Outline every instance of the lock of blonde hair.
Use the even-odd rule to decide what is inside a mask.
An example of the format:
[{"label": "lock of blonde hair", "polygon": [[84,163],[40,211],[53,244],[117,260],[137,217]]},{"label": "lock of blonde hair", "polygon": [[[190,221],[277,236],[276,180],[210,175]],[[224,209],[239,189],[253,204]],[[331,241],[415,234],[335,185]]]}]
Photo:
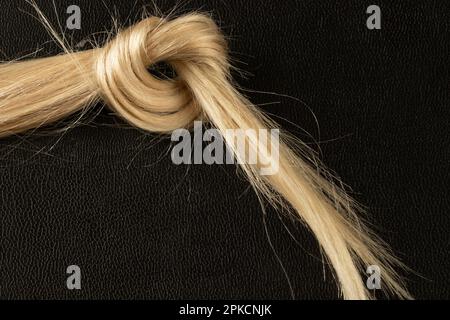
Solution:
[{"label": "lock of blonde hair", "polygon": [[[249,102],[232,84],[226,40],[214,21],[208,15],[193,13],[170,20],[154,17],[147,18],[120,33],[103,47],[80,52],[74,52],[66,48],[65,53],[57,56],[0,64],[0,137],[21,133],[53,123],[90,106],[101,99],[119,116],[138,128],[157,133],[169,133],[177,128],[190,127],[196,119],[206,119],[223,133],[228,129],[273,129],[277,125]],[[368,265],[378,265],[381,269],[383,289],[388,293],[399,298],[410,298],[394,268],[401,265],[382,242],[365,226],[357,215],[357,206],[345,192],[322,174],[323,170],[306,146],[297,141],[294,148],[288,136],[283,136],[279,148],[279,169],[275,174],[264,176],[260,174],[261,164],[240,164],[255,190],[273,205],[283,210],[287,210],[306,225],[315,236],[335,275],[344,299],[369,299],[373,297],[367,289],[362,274]],[[148,67],[162,61],[169,63],[176,70],[177,78],[165,80],[157,79],[148,72]],[[246,158],[232,141],[226,141],[226,135],[225,140],[236,158]],[[247,143],[253,152],[260,152],[258,139],[248,139]],[[48,22],[38,10],[48,27]]]}]

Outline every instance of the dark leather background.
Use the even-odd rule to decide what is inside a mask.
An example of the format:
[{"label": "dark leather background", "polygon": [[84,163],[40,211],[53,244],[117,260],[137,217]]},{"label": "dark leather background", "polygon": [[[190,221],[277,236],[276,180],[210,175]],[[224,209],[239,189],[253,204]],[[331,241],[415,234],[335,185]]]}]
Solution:
[{"label": "dark leather background", "polygon": [[[234,166],[176,166],[171,163],[167,139],[125,127],[106,110],[90,124],[73,129],[62,135],[37,133],[0,140],[1,299],[76,299],[80,298],[207,299],[290,299],[289,286],[266,237],[262,213],[256,196]],[[252,102],[263,105],[284,127],[309,143],[319,140],[323,161],[352,188],[354,197],[367,207],[369,221],[414,273],[405,272],[410,290],[418,299],[450,298],[449,181],[449,32],[449,1],[364,1],[295,0],[277,1],[229,0],[225,1],[191,1],[177,9],[178,14],[195,8],[210,11],[230,38],[232,54],[240,68],[252,74],[244,78],[236,74],[239,84],[252,91],[272,92],[299,98],[303,103],[290,98],[254,92],[247,92]],[[315,241],[305,228],[283,220],[295,236],[298,244],[289,236],[275,211],[268,210],[268,233],[300,299],[337,298],[337,290],[328,270],[324,281],[320,252]],[[40,48],[39,57],[59,52],[39,23],[23,12],[33,13],[31,7],[21,0],[0,1],[0,46],[3,60],[17,58]],[[127,25],[136,20],[144,1],[58,0],[56,6],[59,18],[65,21],[67,5],[78,4],[82,10],[82,30],[68,33],[77,42],[92,33],[104,31],[112,26],[109,10]],[[367,6],[378,4],[382,10],[382,31],[368,31],[365,25]],[[82,291],[69,291],[66,287],[66,267],[73,264],[80,265],[82,272]],[[36,1],[52,22],[56,21],[51,1]],[[166,14],[177,1],[155,1]],[[319,132],[309,108],[314,112],[320,125]],[[312,134],[314,139],[306,135],[297,126]]]}]

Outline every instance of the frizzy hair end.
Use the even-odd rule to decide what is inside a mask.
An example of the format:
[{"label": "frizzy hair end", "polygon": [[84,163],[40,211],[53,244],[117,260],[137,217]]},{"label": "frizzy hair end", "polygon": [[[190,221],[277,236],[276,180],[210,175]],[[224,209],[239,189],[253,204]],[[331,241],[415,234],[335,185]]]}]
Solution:
[{"label": "frizzy hair end", "polygon": [[[0,137],[21,133],[59,121],[102,100],[119,116],[134,126],[150,132],[167,133],[179,128],[190,127],[197,119],[206,119],[221,132],[236,157],[244,156],[224,134],[227,129],[267,129],[276,128],[276,124],[249,102],[232,84],[226,39],[212,18],[202,13],[191,13],[172,19],[149,17],[118,33],[116,37],[102,47],[80,52],[68,51],[63,55],[0,64]],[[304,223],[315,236],[333,270],[344,299],[372,299],[361,274],[368,265],[377,265],[382,269],[383,288],[390,294],[399,298],[411,298],[394,269],[402,265],[390,252],[386,245],[366,227],[358,216],[358,208],[345,191],[321,173],[324,169],[310,153],[306,145],[298,141],[294,146],[288,135],[282,136],[279,147],[278,170],[274,175],[260,175],[261,163],[240,165],[256,192],[273,205],[286,210]],[[164,80],[157,79],[148,72],[148,66],[164,60],[176,70],[177,78]],[[247,141],[250,148],[258,153],[260,141],[252,139]]]}]

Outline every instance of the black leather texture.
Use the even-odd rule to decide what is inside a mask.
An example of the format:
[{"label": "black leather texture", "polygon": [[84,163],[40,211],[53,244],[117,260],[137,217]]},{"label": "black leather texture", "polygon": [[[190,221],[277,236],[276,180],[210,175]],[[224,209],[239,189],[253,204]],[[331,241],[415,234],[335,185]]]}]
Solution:
[{"label": "black leather texture", "polygon": [[[171,139],[132,129],[99,105],[91,112],[93,120],[62,133],[42,130],[0,140],[1,299],[291,299],[289,284],[278,259],[283,263],[297,299],[338,299],[338,291],[315,240],[308,230],[268,207],[265,219],[257,196],[234,165],[174,165],[170,157]],[[412,271],[402,272],[413,295],[419,299],[450,299],[449,174],[449,32],[449,1],[285,0],[281,1],[226,0],[194,1],[155,1],[162,12],[167,13],[178,3],[175,13],[181,14],[195,9],[210,12],[229,38],[232,60],[246,75],[235,71],[234,76],[251,101],[267,112],[287,130],[320,151],[322,160],[351,188],[351,193],[367,210],[367,220]],[[61,52],[39,22],[27,13],[36,14],[24,0],[1,0],[0,5],[0,40],[1,60],[11,60],[27,55],[48,56]],[[144,4],[152,11],[151,1],[73,0],[41,1],[37,4],[56,27],[58,18],[64,24],[68,5],[78,4],[82,13],[82,29],[65,32],[74,45],[94,33],[102,40],[102,32],[113,29],[112,14],[126,27],[138,20]],[[82,290],[67,290],[66,267],[78,264],[82,273]],[[381,7],[382,30],[367,30],[367,7],[373,3]]]}]

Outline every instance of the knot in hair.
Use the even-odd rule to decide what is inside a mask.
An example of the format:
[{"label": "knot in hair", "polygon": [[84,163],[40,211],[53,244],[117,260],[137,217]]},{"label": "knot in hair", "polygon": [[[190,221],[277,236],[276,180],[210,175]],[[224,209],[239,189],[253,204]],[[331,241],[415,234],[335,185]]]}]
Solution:
[{"label": "knot in hair", "polygon": [[[100,94],[115,111],[125,119],[141,129],[157,132],[166,132],[188,126],[201,115],[202,111],[192,94],[192,86],[197,85],[190,80],[192,74],[207,73],[207,77],[221,77],[228,73],[227,53],[226,42],[219,29],[212,19],[202,14],[192,14],[170,21],[154,17],[148,18],[126,30],[119,32],[116,38],[104,47],[99,49],[94,71]],[[160,79],[149,73],[148,68],[160,62],[165,62],[173,67],[177,75],[174,79]]]},{"label": "knot in hair", "polygon": [[[283,134],[281,143],[276,143],[265,134],[267,129],[278,128],[276,124],[242,95],[232,83],[229,70],[226,41],[216,24],[208,16],[194,13],[171,20],[152,17],[118,33],[117,37],[101,48],[79,52],[66,51],[65,55],[22,61],[0,63],[0,138],[56,123],[81,111],[81,116],[100,99],[130,124],[150,132],[168,133],[176,129],[190,126],[197,118],[204,117],[217,129],[261,200],[266,199],[269,203],[290,213],[309,228],[315,235],[333,269],[344,297],[348,299],[368,299],[372,297],[361,277],[362,266],[377,265],[383,272],[384,288],[402,298],[411,298],[393,267],[402,265],[357,217],[358,207],[347,193],[331,180],[332,174],[327,174],[306,144]],[[168,80],[155,77],[147,69],[162,61],[172,66],[177,76]],[[277,167],[272,175],[263,175],[261,171],[268,163]],[[220,157],[222,148],[214,148],[216,156]],[[40,13],[43,21],[51,31],[46,18]],[[211,135],[211,140],[221,141]],[[246,161],[253,156],[254,161]]]}]

